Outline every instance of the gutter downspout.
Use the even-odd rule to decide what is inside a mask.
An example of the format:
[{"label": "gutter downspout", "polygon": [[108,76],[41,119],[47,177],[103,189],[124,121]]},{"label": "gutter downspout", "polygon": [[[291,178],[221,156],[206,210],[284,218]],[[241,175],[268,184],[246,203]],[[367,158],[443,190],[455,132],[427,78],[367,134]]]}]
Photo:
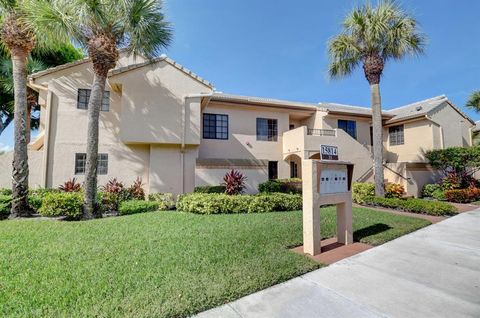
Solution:
[{"label": "gutter downspout", "polygon": [[46,113],[45,128],[45,132],[43,150],[44,151],[43,156],[43,162],[44,168],[42,173],[42,177],[43,187],[47,189],[48,183],[48,173],[49,151],[50,131],[51,121],[52,95],[53,95],[51,91],[48,91],[47,95],[46,106]]},{"label": "gutter downspout", "polygon": [[191,94],[187,95],[184,97],[184,101],[182,109],[182,124],[181,122],[182,129],[181,138],[180,161],[181,159],[180,185],[181,193],[185,193],[184,177],[185,173],[184,171],[185,165],[185,152],[186,144],[185,146],[186,130],[186,116],[187,100],[193,98],[211,97],[214,93],[202,93],[198,94]]}]

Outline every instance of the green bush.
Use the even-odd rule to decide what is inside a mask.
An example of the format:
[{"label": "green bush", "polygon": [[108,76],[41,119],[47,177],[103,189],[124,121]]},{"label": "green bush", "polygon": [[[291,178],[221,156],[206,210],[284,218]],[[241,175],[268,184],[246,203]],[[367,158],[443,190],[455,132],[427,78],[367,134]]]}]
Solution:
[{"label": "green bush", "polygon": [[446,200],[445,194],[444,190],[440,189],[438,189],[432,192],[432,198],[442,201]]},{"label": "green bush", "polygon": [[119,210],[119,214],[122,215],[127,215],[148,212],[155,211],[159,210],[159,203],[155,201],[133,200],[129,200],[131,201],[124,201],[120,203]]},{"label": "green bush", "polygon": [[206,194],[194,193],[190,194],[181,195],[177,203],[177,210],[185,212],[204,214],[239,213],[260,213],[278,211],[285,211],[300,210],[302,207],[302,197],[297,194],[290,194],[278,193],[254,195],[234,195],[232,196],[224,194]]},{"label": "green bush", "polygon": [[226,187],[223,185],[218,185],[216,186],[198,186],[194,188],[194,193],[225,193]]},{"label": "green bush", "polygon": [[355,203],[359,204],[363,204],[365,203],[365,199],[369,197],[373,197],[375,194],[375,185],[372,183],[353,183],[352,186],[352,198]]},{"label": "green bush", "polygon": [[99,207],[102,212],[114,211],[118,211],[119,207],[122,202],[130,200],[130,193],[127,188],[122,190],[118,192],[113,192],[99,191],[97,194],[97,200],[100,206]]},{"label": "green bush", "polygon": [[28,203],[31,208],[35,211],[37,211],[41,208],[43,201],[43,197],[38,196],[34,195],[29,195],[28,198]]},{"label": "green bush", "polygon": [[281,184],[275,180],[269,180],[265,182],[259,184],[258,189],[260,193],[268,193],[281,192]]},{"label": "green bush", "polygon": [[0,195],[12,195],[12,190],[7,188],[0,188]]},{"label": "green bush", "polygon": [[71,219],[78,219],[82,215],[83,199],[83,194],[74,192],[66,193],[56,193],[52,192],[45,195],[43,199],[42,205],[38,212],[43,216],[54,217],[61,216],[65,216]]},{"label": "green bush", "polygon": [[12,197],[10,196],[12,195],[1,195],[0,193],[0,217],[5,217],[9,215],[10,214]]},{"label": "green bush", "polygon": [[269,180],[259,184],[258,189],[260,193],[273,193],[277,192],[279,193],[302,194],[302,180],[298,178],[290,178],[288,179],[279,179]]},{"label": "green bush", "polygon": [[443,202],[423,200],[424,199],[409,198],[405,199],[393,198],[388,198],[372,197],[374,196],[365,198],[365,204],[374,206],[387,207],[385,208],[397,209],[409,212],[426,214],[436,216],[456,214],[457,210],[453,205]]},{"label": "green bush", "polygon": [[443,193],[441,185],[437,184],[433,183],[435,184],[425,184],[422,189],[422,197],[433,197],[433,193],[438,190],[442,191]]},{"label": "green bush", "polygon": [[161,210],[171,210],[175,209],[176,203],[174,199],[174,197],[172,193],[152,193],[148,196],[149,201],[154,201],[158,203],[160,211]]}]

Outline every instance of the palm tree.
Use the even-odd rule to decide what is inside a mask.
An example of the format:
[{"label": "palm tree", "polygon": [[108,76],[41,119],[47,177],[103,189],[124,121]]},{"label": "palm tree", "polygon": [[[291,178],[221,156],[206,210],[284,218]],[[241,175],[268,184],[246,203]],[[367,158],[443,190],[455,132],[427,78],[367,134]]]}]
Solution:
[{"label": "palm tree", "polygon": [[84,219],[93,218],[96,214],[97,168],[99,127],[99,115],[107,78],[109,71],[115,67],[119,55],[118,48],[123,48],[128,52],[134,54],[141,54],[149,58],[154,56],[169,45],[172,35],[170,24],[166,21],[162,11],[162,0],[57,0],[56,10],[62,12],[61,16],[47,11],[43,12],[37,12],[37,19],[42,20],[54,16],[57,21],[50,21],[54,30],[67,30],[71,38],[86,49],[93,65],[94,77],[88,107],[88,124],[87,155],[85,179],[85,186]]},{"label": "palm tree", "polygon": [[469,97],[469,99],[466,104],[465,106],[477,112],[480,112],[480,91],[474,91]]},{"label": "palm tree", "polygon": [[12,65],[14,100],[14,151],[13,160],[12,183],[13,200],[12,204],[11,217],[28,216],[31,214],[31,210],[27,202],[29,170],[28,165],[27,142],[27,120],[29,120],[27,113],[28,108],[27,97],[27,60],[33,48],[51,44],[56,40],[60,40],[48,28],[44,28],[35,24],[35,20],[30,18],[36,14],[30,10],[32,2],[35,2],[37,7],[43,7],[50,6],[50,1],[46,0],[38,0],[32,1],[24,0],[1,0],[0,5],[1,23],[0,27],[1,43],[2,49],[6,50],[10,55],[12,61]]},{"label": "palm tree", "polygon": [[379,85],[385,63],[389,60],[399,60],[408,55],[420,55],[423,51],[426,39],[419,31],[417,21],[402,10],[395,2],[386,0],[378,2],[377,6],[373,7],[369,4],[355,9],[347,15],[342,25],[343,29],[341,33],[328,42],[328,51],[330,59],[329,74],[331,78],[340,78],[351,74],[358,66],[362,64],[365,76],[370,85],[372,109],[375,192],[377,196],[384,196],[383,148],[381,102]]}]

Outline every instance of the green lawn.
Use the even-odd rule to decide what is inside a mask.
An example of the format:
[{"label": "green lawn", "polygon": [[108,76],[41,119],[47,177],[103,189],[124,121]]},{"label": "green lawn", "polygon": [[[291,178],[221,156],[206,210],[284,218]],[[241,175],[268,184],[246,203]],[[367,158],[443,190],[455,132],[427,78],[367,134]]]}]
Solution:
[{"label": "green lawn", "polygon": [[[182,317],[216,306],[320,267],[305,257],[291,252],[286,248],[302,244],[301,212],[284,212],[260,214],[220,215],[197,215],[174,212],[154,212],[122,217],[80,222],[42,221],[38,220],[0,221],[0,316],[26,317],[30,316],[109,317]],[[429,224],[427,221],[359,208],[355,208],[354,215],[354,239],[371,244],[379,244]],[[332,237],[335,227],[334,209],[322,209],[322,235]]]}]

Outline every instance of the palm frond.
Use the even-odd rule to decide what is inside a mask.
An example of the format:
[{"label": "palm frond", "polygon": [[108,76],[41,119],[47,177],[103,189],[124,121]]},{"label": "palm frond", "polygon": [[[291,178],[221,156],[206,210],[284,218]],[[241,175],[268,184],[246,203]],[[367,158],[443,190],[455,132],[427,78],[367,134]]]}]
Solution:
[{"label": "palm frond", "polygon": [[465,106],[477,112],[480,112],[480,90],[474,92],[470,95],[468,100]]}]

